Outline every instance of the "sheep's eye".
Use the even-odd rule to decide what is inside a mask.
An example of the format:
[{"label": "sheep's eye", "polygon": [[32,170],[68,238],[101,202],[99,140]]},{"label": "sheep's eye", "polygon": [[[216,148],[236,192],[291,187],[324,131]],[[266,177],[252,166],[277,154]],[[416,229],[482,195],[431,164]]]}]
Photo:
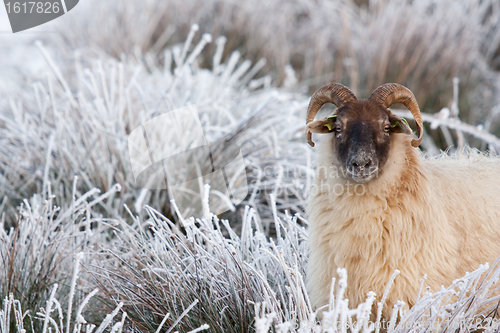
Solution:
[{"label": "sheep's eye", "polygon": [[335,125],[337,126],[335,128],[336,132],[340,132],[342,129],[343,128],[339,125]]},{"label": "sheep's eye", "polygon": [[385,132],[389,132],[390,128],[390,125],[386,125],[384,129]]}]

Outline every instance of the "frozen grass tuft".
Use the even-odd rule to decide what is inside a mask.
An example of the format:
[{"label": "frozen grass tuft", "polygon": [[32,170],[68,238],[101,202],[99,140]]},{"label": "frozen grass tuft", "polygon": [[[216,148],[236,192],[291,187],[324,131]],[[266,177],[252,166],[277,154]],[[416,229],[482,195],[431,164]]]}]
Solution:
[{"label": "frozen grass tuft", "polygon": [[[40,298],[37,309],[25,300],[32,294],[19,292],[27,286],[16,280],[15,288],[6,291],[0,305],[0,332],[97,332],[148,331],[221,332],[269,332],[373,332],[379,327],[390,332],[443,331],[467,332],[474,328],[484,328],[488,333],[500,329],[497,313],[500,298],[496,296],[500,274],[499,262],[484,265],[434,294],[425,291],[425,278],[414,306],[409,311],[401,301],[395,306],[390,322],[372,321],[375,295],[369,292],[365,303],[351,310],[344,295],[349,280],[346,270],[339,270],[339,290],[332,289],[329,304],[325,304],[321,317],[311,309],[305,287],[305,270],[307,263],[307,233],[299,215],[280,217],[275,214],[276,238],[267,238],[262,232],[262,226],[251,207],[246,208],[240,237],[227,222],[210,213],[206,217],[183,219],[183,225],[177,225],[151,207],[145,207],[147,218],[143,223],[135,216],[132,226],[119,219],[103,219],[90,210],[93,192],[74,201],[74,209],[60,210],[54,208],[41,215],[34,204],[27,204],[23,211],[28,221],[17,230],[18,240],[32,238],[36,246],[37,240],[66,245],[64,258],[56,258],[52,267],[58,278],[50,277],[45,286],[32,292]],[[17,254],[13,262],[20,262],[26,268],[1,270],[4,274],[11,272],[30,277],[25,271],[37,273],[35,259],[51,259],[50,249],[41,246],[36,254]],[[9,235],[2,234],[0,245],[3,259],[9,248],[14,231]],[[43,233],[43,229],[31,231],[26,224],[42,226],[57,225],[50,236]],[[95,311],[108,314],[99,321]],[[29,243],[20,248],[32,249]],[[58,237],[70,239],[67,244]],[[72,271],[72,277],[66,276],[66,271]],[[58,217],[46,213],[56,211]]]},{"label": "frozen grass tuft", "polygon": [[179,325],[182,332],[207,323],[215,332],[245,332],[252,329],[254,318],[253,304],[264,302],[285,322],[304,319],[310,311],[303,279],[305,270],[306,236],[305,229],[297,223],[298,216],[289,216],[284,220],[278,218],[275,222],[280,235],[275,242],[267,239],[262,232],[263,228],[253,208],[247,207],[243,219],[241,237],[237,235],[226,220],[221,220],[213,214],[201,219],[188,218],[184,222],[181,228],[150,207],[145,207],[148,217],[139,231],[125,226],[118,233],[123,251],[115,251],[110,261],[119,263],[111,265],[102,259],[94,274],[95,281],[100,281],[102,290],[112,299],[123,301],[127,312],[140,329],[154,331],[161,320],[157,312],[167,312],[179,315],[179,310],[196,301],[189,315]]},{"label": "frozen grass tuft", "polygon": [[[123,203],[136,208],[136,213],[143,214],[141,208],[145,203],[154,206],[167,216],[171,215],[170,198],[166,190],[143,190],[140,185],[136,185],[130,162],[127,139],[130,132],[144,122],[162,114],[189,105],[196,105],[207,142],[233,143],[241,148],[250,184],[250,194],[247,201],[269,222],[271,216],[259,205],[267,201],[265,193],[275,192],[280,210],[299,211],[303,208],[313,174],[310,153],[304,143],[298,141],[302,136],[302,119],[308,101],[303,96],[268,87],[264,89],[252,80],[257,64],[252,67],[249,61],[237,66],[240,54],[235,51],[228,63],[220,63],[211,70],[200,69],[197,64],[197,57],[210,38],[205,35],[192,52],[184,52],[190,48],[191,40],[187,40],[183,49],[175,47],[168,51],[173,57],[173,70],[168,65],[163,68],[125,56],[121,61],[107,57],[84,60],[75,55],[75,62],[59,68],[41,43],[36,44],[49,64],[46,80],[33,82],[10,98],[11,103],[0,113],[3,129],[0,133],[0,185],[0,192],[7,221],[15,224],[16,208],[23,199],[37,193],[53,193],[64,209],[71,200],[75,175],[79,180],[75,189],[78,194],[87,192],[95,187],[108,191],[117,183],[123,187],[120,193],[111,193],[109,198],[99,204],[102,213],[110,217],[125,215]],[[176,198],[184,216],[192,215],[193,198]],[[193,191],[201,203],[203,188],[185,190]],[[223,51],[225,45],[219,42],[215,58]]]},{"label": "frozen grass tuft", "polygon": [[[19,332],[17,333],[36,332],[34,322],[35,321],[43,322],[43,326],[42,333],[53,332],[69,332],[73,328],[73,333],[88,332],[102,333],[107,330],[113,333],[121,333],[124,329],[125,321],[127,317],[127,313],[122,311],[123,303],[119,303],[113,311],[107,315],[100,325],[95,329],[96,325],[87,322],[83,315],[83,310],[88,304],[91,298],[97,294],[99,290],[95,289],[84,298],[78,309],[74,318],[72,310],[74,294],[77,281],[80,262],[84,255],[81,251],[76,257],[67,311],[68,312],[64,313],[61,303],[55,296],[58,289],[58,283],[54,284],[45,308],[41,308],[34,317],[30,310],[23,312],[21,302],[14,298],[14,294],[10,293],[3,301],[3,308],[0,309],[0,333]],[[208,329],[209,325],[203,325],[198,328],[191,331],[192,333],[202,331]],[[191,305],[178,320],[179,321],[192,309]],[[113,319],[121,312],[122,312],[120,321]],[[30,323],[30,327],[25,327],[26,320]],[[173,329],[174,325],[167,330],[167,333]],[[164,322],[162,322],[158,330],[162,328]],[[168,313],[165,318],[169,317]],[[115,324],[111,326],[114,321]]]},{"label": "frozen grass tuft", "polygon": [[[275,217],[276,237],[269,239],[261,232],[262,227],[249,206],[244,216],[241,237],[236,234],[228,222],[212,214],[202,218],[188,218],[180,227],[150,207],[145,207],[149,218],[136,230],[123,224],[116,231],[120,243],[108,261],[100,259],[92,274],[107,298],[125,303],[124,309],[140,330],[157,331],[161,319],[185,332],[208,323],[212,332],[245,332],[254,330],[258,332],[370,332],[374,331],[413,332],[422,330],[466,332],[478,326],[493,331],[500,327],[496,312],[500,299],[496,294],[500,272],[498,262],[490,267],[486,264],[435,294],[423,291],[423,295],[415,295],[415,305],[409,311],[403,302],[397,303],[390,318],[381,318],[385,295],[380,303],[374,305],[375,293],[368,293],[366,302],[351,310],[344,293],[349,281],[347,271],[339,270],[339,290],[332,290],[330,302],[322,310],[321,316],[311,309],[305,285],[305,268],[307,264],[307,230],[298,223],[300,216]],[[166,311],[184,318],[179,321],[161,317]],[[189,306],[191,315],[185,316],[179,312]],[[400,272],[396,271],[392,279],[397,279]],[[386,295],[393,280],[388,282]]]},{"label": "frozen grass tuft", "polygon": [[[17,224],[7,229],[3,218],[0,224],[0,295],[9,303],[13,299],[17,300],[18,306],[28,312],[28,316],[23,313],[24,325],[33,328],[34,316],[41,307],[52,308],[45,303],[50,299],[54,299],[56,290],[59,301],[70,303],[68,312],[72,311],[71,307],[77,290],[75,289],[79,266],[83,256],[77,252],[107,241],[106,227],[101,224],[94,228],[90,228],[93,222],[105,220],[97,216],[92,209],[109,195],[115,189],[109,191],[101,196],[97,196],[99,190],[95,189],[83,195],[75,197],[70,209],[63,212],[54,205],[54,197],[50,193],[46,196],[36,195],[29,200],[25,200],[19,208]],[[71,267],[76,254],[75,269],[72,280],[66,268]],[[40,323],[35,321],[35,328],[41,331]]]},{"label": "frozen grass tuft", "polygon": [[[89,273],[87,269],[82,270],[82,266],[91,264],[97,257],[94,253],[101,246],[106,247],[113,246],[112,234],[109,229],[118,224],[116,220],[103,218],[93,211],[94,206],[103,201],[118,188],[114,187],[102,195],[95,189],[80,196],[76,195],[70,208],[64,211],[54,205],[54,197],[50,194],[46,200],[40,195],[35,195],[30,201],[26,200],[20,208],[18,225],[5,231],[3,220],[0,226],[0,296],[0,333],[17,332],[67,332],[79,333],[83,331],[101,333],[106,330],[121,333],[124,328],[127,314],[122,311],[123,303],[113,302],[109,308],[110,313],[97,326],[95,322],[96,310],[89,311],[91,320],[85,319],[84,308],[96,308],[92,300],[99,292],[89,282]],[[204,331],[206,326],[192,328]],[[178,321],[190,311],[189,307]],[[120,322],[115,318],[122,312]],[[70,272],[69,267],[73,267],[71,277]]]}]

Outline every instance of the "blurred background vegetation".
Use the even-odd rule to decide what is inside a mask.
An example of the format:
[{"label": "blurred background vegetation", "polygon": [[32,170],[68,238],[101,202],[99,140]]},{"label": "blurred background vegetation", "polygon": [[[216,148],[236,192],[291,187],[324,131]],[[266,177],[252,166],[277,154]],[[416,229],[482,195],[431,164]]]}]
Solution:
[{"label": "blurred background vegetation", "polygon": [[[201,32],[211,34],[214,39],[224,35],[227,40],[224,56],[226,60],[232,51],[239,50],[243,59],[258,60],[263,57],[268,62],[260,72],[272,76],[274,85],[281,86],[286,83],[287,69],[293,68],[297,79],[295,89],[309,94],[324,83],[340,82],[348,86],[361,97],[366,97],[379,85],[389,82],[396,82],[407,86],[414,92],[422,110],[432,113],[450,105],[452,94],[452,77],[460,78],[459,104],[462,120],[474,124],[483,123],[487,117],[495,117],[493,129],[498,130],[497,112],[492,109],[499,104],[500,36],[500,3],[492,0],[437,1],[433,0],[305,0],[183,1],[179,0],[165,1],[144,0],[124,3],[112,0],[107,2],[88,1],[88,9],[92,14],[71,24],[71,30],[64,26],[64,47],[98,49],[119,58],[122,53],[129,54],[138,48],[143,53],[154,52],[161,63],[163,48],[184,42],[192,24],[199,24]],[[200,65],[209,68],[216,45],[212,43],[204,49]]]}]

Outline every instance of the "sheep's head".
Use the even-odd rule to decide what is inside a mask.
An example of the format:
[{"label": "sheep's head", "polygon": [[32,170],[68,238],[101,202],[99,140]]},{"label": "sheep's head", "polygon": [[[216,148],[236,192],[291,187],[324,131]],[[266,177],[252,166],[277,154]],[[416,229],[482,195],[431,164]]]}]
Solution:
[{"label": "sheep's head", "polygon": [[[334,133],[333,140],[334,152],[341,168],[346,171],[345,176],[359,183],[365,183],[376,177],[386,162],[389,154],[392,133],[404,133],[411,136],[412,131],[404,119],[397,117],[387,108],[396,103],[402,103],[410,110],[414,117],[417,127],[417,138],[412,140],[411,144],[414,148],[419,146],[422,140],[423,126],[419,108],[413,93],[404,86],[392,83],[383,85],[377,88],[367,100],[361,101],[346,87],[340,84],[332,84],[321,87],[312,96],[308,107],[306,133],[308,143],[313,147],[312,133]],[[314,121],[315,116],[320,108],[327,102],[335,104],[337,108],[333,115],[321,120]]]}]

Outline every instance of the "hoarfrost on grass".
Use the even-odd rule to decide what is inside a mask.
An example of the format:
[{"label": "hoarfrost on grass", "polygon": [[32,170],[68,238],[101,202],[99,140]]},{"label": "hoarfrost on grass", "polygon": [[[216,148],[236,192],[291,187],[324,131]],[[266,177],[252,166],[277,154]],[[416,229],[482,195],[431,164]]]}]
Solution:
[{"label": "hoarfrost on grass", "polygon": [[[493,1],[470,1],[464,8],[450,0],[441,2],[425,15],[433,2],[370,2],[368,8],[357,9],[348,2],[339,2],[337,10],[330,10],[333,3],[271,1],[258,6],[248,0],[228,11],[220,22],[233,22],[233,15],[251,7],[227,37],[209,29],[203,17],[213,15],[216,2],[208,1],[199,7],[180,1],[165,6],[150,0],[117,5],[116,1],[103,2],[91,18],[104,24],[85,25],[90,16],[77,18],[73,27],[89,26],[82,41],[68,36],[63,48],[77,41],[90,48],[65,54],[72,61],[60,61],[47,38],[35,45],[47,68],[37,79],[23,82],[0,100],[0,212],[0,256],[4,269],[0,270],[0,331],[93,332],[141,329],[155,332],[160,330],[241,332],[247,330],[286,332],[365,332],[378,330],[380,322],[370,323],[375,295],[371,294],[357,309],[350,309],[344,294],[349,272],[341,271],[338,291],[332,287],[330,303],[324,306],[322,319],[311,309],[304,283],[307,260],[307,221],[301,216],[314,173],[311,153],[304,141],[303,129],[308,96],[302,91],[326,80],[348,81],[354,91],[365,92],[393,77],[394,58],[400,68],[395,78],[405,81],[427,101],[439,97],[451,106],[434,115],[431,108],[422,117],[444,136],[447,145],[463,146],[466,139],[478,139],[483,148],[498,151],[499,141],[492,133],[498,121],[498,108],[488,109],[499,101],[486,99],[480,104],[482,128],[462,122],[468,110],[459,110],[458,90],[479,77],[494,85],[472,91],[482,96],[494,95],[499,83],[485,63],[493,62],[500,31],[495,21],[498,5]],[[207,141],[229,140],[242,148],[250,190],[244,204],[225,216],[216,216],[213,198],[225,196],[202,184],[195,189],[198,207],[185,197],[173,199],[164,192],[137,188],[129,161],[127,137],[135,127],[163,113],[195,103]],[[499,300],[490,293],[497,286],[500,270],[497,263],[482,267],[433,295],[423,289],[412,309],[405,311],[403,303],[397,303],[387,327],[390,332],[455,330],[463,333],[478,323],[491,333],[500,327],[493,317]],[[247,37],[247,48],[231,49],[240,28],[252,23],[257,34]],[[163,25],[172,8],[184,8],[183,29]],[[89,316],[97,299],[109,317],[94,319]],[[431,153],[437,153],[439,145],[428,135],[422,145]],[[448,79],[471,68],[476,63],[470,81]],[[302,66],[294,66],[295,50],[305,50]],[[419,52],[406,52],[416,41],[426,47]],[[268,20],[273,8],[281,8],[280,19]],[[299,30],[290,25],[297,16],[304,20]],[[327,31],[343,31],[350,39],[329,35]],[[388,25],[402,25],[406,30],[394,29],[381,35]],[[431,82],[439,82],[439,89],[427,94]],[[120,18],[131,24],[116,30]],[[95,52],[98,44],[111,55]],[[200,25],[191,25],[191,17],[198,17]],[[487,37],[491,44],[475,42]],[[266,65],[279,68],[272,74]],[[204,214],[192,216],[199,207]],[[400,39],[400,31],[411,38]],[[118,7],[117,16],[108,14]],[[64,35],[73,36],[70,28]]]}]

